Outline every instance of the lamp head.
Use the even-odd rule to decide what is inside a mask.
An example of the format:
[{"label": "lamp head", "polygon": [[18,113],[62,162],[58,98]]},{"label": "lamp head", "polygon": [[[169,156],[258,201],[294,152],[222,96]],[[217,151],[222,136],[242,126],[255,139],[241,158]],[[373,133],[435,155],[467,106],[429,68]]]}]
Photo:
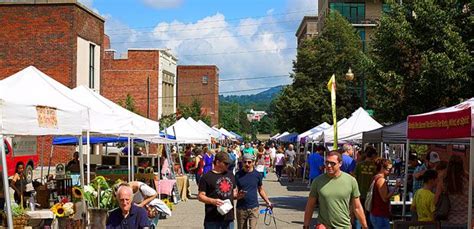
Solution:
[{"label": "lamp head", "polygon": [[354,74],[352,72],[351,68],[349,68],[348,71],[345,76],[346,78],[346,80],[352,81],[354,78]]}]

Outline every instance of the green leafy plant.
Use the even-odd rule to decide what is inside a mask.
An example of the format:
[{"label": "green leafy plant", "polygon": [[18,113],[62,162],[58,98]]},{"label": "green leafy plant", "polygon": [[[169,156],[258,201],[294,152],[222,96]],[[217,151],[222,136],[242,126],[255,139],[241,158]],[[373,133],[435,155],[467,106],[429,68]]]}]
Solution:
[{"label": "green leafy plant", "polygon": [[113,185],[121,181],[112,182],[108,181],[102,176],[98,176],[93,179],[89,185],[84,186],[83,196],[89,208],[95,208],[111,210],[117,207],[117,202],[114,194]]}]

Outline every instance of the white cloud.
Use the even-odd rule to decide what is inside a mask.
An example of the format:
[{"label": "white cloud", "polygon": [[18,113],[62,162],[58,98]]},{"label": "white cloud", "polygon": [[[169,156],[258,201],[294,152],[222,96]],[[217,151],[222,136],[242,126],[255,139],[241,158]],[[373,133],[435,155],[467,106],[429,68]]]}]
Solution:
[{"label": "white cloud", "polygon": [[157,9],[176,8],[182,5],[183,0],[142,0],[142,2],[149,6],[150,6]]},{"label": "white cloud", "polygon": [[[220,91],[225,92],[277,86],[291,82],[288,76],[292,69],[292,62],[295,58],[295,49],[296,43],[294,35],[294,31],[286,32],[282,24],[277,22],[283,19],[272,16],[257,18],[248,18],[237,21],[226,21],[225,15],[217,13],[192,23],[185,23],[178,21],[162,22],[147,31],[140,29],[132,29],[111,17],[106,19],[106,32],[110,35],[112,48],[124,53],[129,48],[170,48],[177,56],[181,65],[191,64],[196,65],[217,65],[220,70]],[[251,78],[276,75],[285,75],[280,77],[252,80],[226,81],[226,79],[245,78]],[[253,94],[260,91],[246,91],[232,94]]]}]

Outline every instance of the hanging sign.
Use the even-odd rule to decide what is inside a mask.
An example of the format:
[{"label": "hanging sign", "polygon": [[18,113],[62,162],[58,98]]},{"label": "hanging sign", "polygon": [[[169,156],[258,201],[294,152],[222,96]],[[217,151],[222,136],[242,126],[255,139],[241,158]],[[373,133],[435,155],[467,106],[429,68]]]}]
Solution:
[{"label": "hanging sign", "polygon": [[36,106],[37,114],[37,118],[39,127],[48,128],[57,128],[58,124],[57,117],[57,112],[56,108],[44,106]]}]

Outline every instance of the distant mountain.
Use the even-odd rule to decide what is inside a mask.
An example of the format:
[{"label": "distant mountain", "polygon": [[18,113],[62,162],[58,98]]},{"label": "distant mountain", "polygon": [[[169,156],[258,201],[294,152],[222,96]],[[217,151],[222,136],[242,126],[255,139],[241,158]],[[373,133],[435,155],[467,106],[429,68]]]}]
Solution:
[{"label": "distant mountain", "polygon": [[270,104],[274,97],[275,97],[280,93],[284,86],[277,86],[256,94],[250,95],[231,95],[227,96],[219,95],[219,101],[221,104],[228,103],[236,103],[249,109],[254,108],[252,109],[259,110],[267,110]]}]

